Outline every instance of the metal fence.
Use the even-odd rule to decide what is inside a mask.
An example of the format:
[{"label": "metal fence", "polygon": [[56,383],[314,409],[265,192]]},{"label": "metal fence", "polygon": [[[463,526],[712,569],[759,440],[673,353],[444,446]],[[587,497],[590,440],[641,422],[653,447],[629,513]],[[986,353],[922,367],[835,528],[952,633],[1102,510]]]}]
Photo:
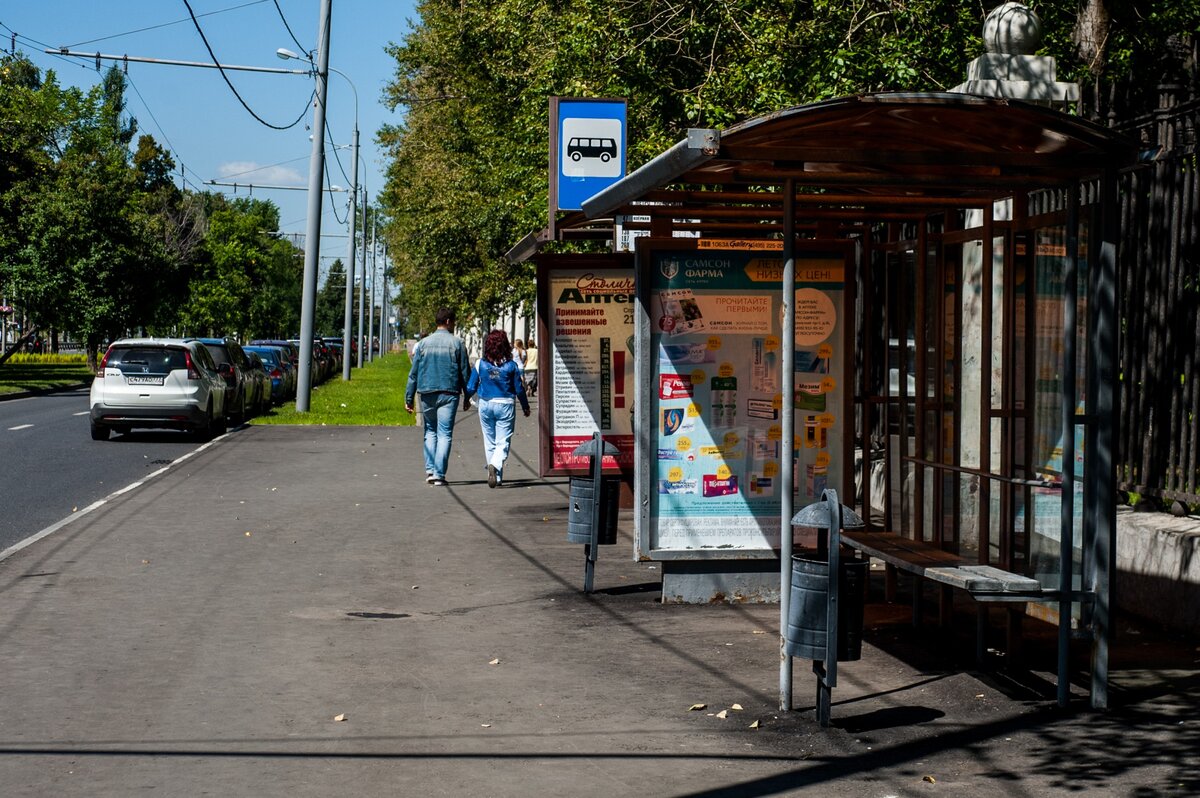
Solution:
[{"label": "metal fence", "polygon": [[1085,108],[1084,113],[1135,138],[1141,144],[1143,164],[1122,178],[1120,272],[1124,301],[1121,335],[1120,392],[1121,432],[1117,459],[1119,488],[1184,509],[1184,505],[1200,503],[1200,346],[1200,183],[1197,179],[1197,127],[1200,122],[1200,100],[1180,83],[1159,85],[1156,109],[1123,118],[1114,109]]}]

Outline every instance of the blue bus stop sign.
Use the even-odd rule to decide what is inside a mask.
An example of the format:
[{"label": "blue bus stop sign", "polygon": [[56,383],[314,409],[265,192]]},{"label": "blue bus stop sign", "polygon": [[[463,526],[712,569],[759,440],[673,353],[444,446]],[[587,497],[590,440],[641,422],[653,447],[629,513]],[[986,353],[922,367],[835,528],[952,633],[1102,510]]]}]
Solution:
[{"label": "blue bus stop sign", "polygon": [[551,213],[560,210],[580,210],[584,201],[624,177],[626,169],[626,140],[627,124],[626,101],[621,99],[575,99],[552,97],[551,102]]}]

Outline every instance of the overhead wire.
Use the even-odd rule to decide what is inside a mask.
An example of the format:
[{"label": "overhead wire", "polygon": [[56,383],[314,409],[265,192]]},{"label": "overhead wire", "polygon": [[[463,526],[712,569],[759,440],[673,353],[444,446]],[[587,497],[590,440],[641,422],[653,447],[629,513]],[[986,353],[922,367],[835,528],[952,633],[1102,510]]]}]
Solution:
[{"label": "overhead wire", "polygon": [[270,123],[257,114],[241,96],[218,60],[188,0],[182,0],[187,8],[195,27],[212,59],[225,82],[239,102],[252,117],[265,126],[277,130],[287,130],[298,124],[307,113],[308,108],[316,94],[315,88],[300,115],[290,124],[282,126]]},{"label": "overhead wire", "polygon": [[[177,20],[92,39],[62,46],[70,49],[84,45],[157,29],[188,22],[188,17]],[[202,13],[195,16],[204,17],[228,12],[267,2],[267,0],[253,0],[239,5]]]},{"label": "overhead wire", "polygon": [[309,48],[307,48],[299,42],[285,16],[279,4],[278,0],[274,0],[274,5],[283,24],[292,40],[300,50],[306,54],[310,52]]}]

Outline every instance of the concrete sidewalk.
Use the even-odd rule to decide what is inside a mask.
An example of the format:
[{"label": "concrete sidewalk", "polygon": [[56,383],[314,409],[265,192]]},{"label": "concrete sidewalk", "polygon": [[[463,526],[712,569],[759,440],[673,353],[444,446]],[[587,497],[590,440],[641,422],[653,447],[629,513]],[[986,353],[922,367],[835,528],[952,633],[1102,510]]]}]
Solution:
[{"label": "concrete sidewalk", "polygon": [[632,562],[628,523],[617,546],[603,548],[593,596],[582,595],[583,547],[566,543],[567,482],[535,479],[536,426],[521,419],[505,487],[487,488],[478,423],[474,412],[461,415],[447,489],[425,485],[417,428],[251,427],[226,436],[157,477],[0,563],[0,796],[427,796],[759,796],[770,795],[897,796],[1200,795],[1200,653],[1193,644],[1123,635],[1114,656],[1114,712],[1056,712],[1039,669],[1046,659],[1036,635],[1028,647],[1033,670],[980,674],[968,669],[969,638],[958,646],[906,625],[906,606],[871,605],[863,660],[841,666],[832,730],[817,729],[811,709],[814,682],[805,662],[796,661],[796,712],[778,713],[778,607],[659,605],[657,568]]}]

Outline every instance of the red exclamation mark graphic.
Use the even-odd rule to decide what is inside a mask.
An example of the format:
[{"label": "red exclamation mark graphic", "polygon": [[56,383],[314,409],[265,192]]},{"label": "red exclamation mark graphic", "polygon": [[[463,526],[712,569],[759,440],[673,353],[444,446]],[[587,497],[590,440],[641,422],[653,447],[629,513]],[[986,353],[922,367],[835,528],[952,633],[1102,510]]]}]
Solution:
[{"label": "red exclamation mark graphic", "polygon": [[625,399],[624,395],[625,391],[625,363],[626,353],[622,351],[617,351],[612,353],[614,394],[613,403],[614,408],[625,408]]}]

